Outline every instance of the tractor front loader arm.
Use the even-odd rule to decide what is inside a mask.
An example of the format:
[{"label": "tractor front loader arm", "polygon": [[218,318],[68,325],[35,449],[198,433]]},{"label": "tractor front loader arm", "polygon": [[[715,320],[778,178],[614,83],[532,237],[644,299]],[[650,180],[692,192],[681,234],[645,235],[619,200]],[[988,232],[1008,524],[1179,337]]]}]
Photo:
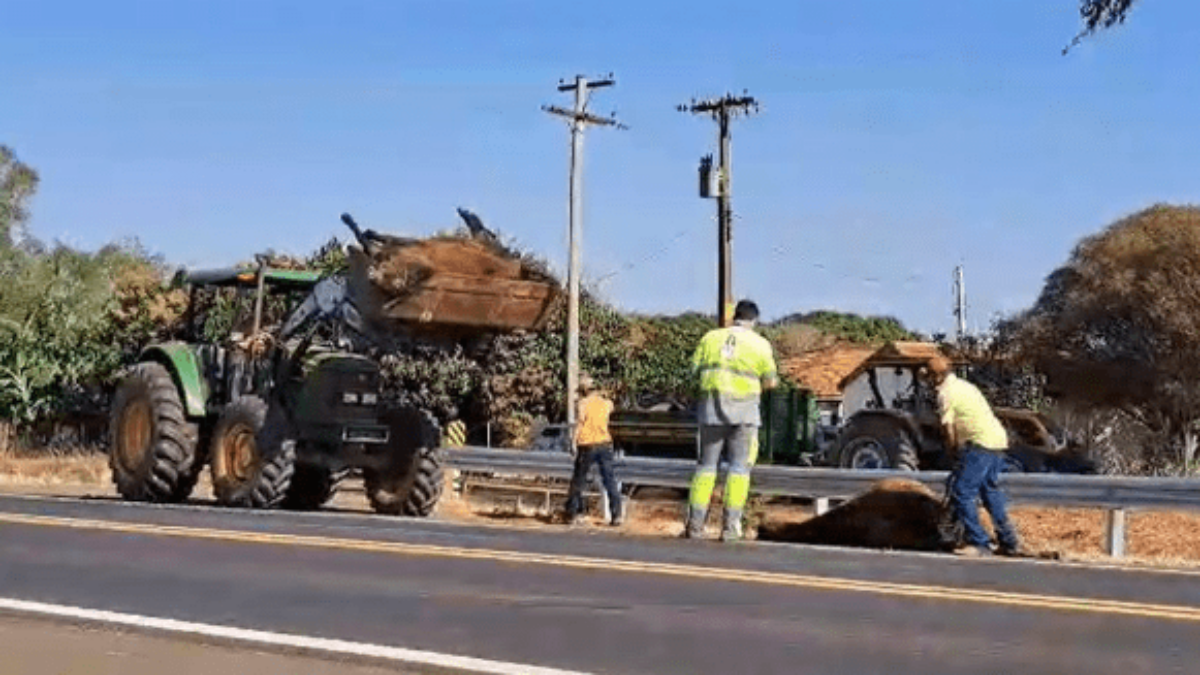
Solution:
[{"label": "tractor front loader arm", "polygon": [[288,318],[280,333],[279,340],[285,341],[322,321],[349,328],[359,335],[366,336],[366,330],[360,314],[349,294],[345,279],[340,277],[327,277],[316,284],[309,296],[296,308]]}]

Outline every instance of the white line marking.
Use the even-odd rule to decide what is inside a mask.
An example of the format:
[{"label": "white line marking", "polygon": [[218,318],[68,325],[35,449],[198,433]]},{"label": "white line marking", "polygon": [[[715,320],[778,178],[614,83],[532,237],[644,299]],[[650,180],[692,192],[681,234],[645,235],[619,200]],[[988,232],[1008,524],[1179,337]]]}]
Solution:
[{"label": "white line marking", "polygon": [[422,665],[492,675],[588,675],[580,671],[573,671],[511,663],[375,644],[271,632],[82,608],[5,598],[0,598],[0,611],[30,614],[118,625],[147,630],[194,635],[238,642],[344,655],[360,656],[402,663]]}]

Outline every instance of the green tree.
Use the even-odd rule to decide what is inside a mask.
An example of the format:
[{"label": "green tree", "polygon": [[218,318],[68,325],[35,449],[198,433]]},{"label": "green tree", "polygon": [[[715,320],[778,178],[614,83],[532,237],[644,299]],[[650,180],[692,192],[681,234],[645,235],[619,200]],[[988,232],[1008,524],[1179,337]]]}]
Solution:
[{"label": "green tree", "polygon": [[27,204],[37,190],[39,179],[37,172],[32,168],[16,159],[14,151],[5,145],[0,145],[0,246],[12,246],[15,229],[22,226],[28,218]]},{"label": "green tree", "polygon": [[96,254],[81,253],[62,246],[43,253],[30,253],[9,248],[0,263],[6,283],[0,286],[0,392],[0,416],[28,424],[45,415],[69,407],[71,399],[82,395],[85,386],[111,375],[122,362],[122,351],[112,314],[116,306],[113,279],[117,269],[126,264],[126,253],[113,248]]},{"label": "green tree", "polygon": [[1182,459],[1184,463],[1193,460],[1197,445],[1196,431],[1200,413],[1200,284],[1200,207],[1158,205],[1124,218],[1078,244],[1065,265],[1051,274],[1034,308],[999,326],[1000,340],[1047,378],[1047,392],[1066,403],[1121,410],[1156,434],[1159,443],[1145,449],[1145,460],[1151,467]]},{"label": "green tree", "polygon": [[1080,31],[1063,50],[1063,55],[1084,39],[1099,30],[1108,29],[1120,24],[1124,23],[1136,0],[1080,0],[1079,11],[1083,26]]},{"label": "green tree", "polygon": [[768,337],[772,338],[774,333],[789,326],[802,325],[810,326],[827,335],[857,343],[870,344],[900,340],[911,340],[916,339],[914,334],[905,328],[899,320],[891,317],[864,317],[856,314],[825,310],[821,310],[802,314],[794,314],[786,317],[765,328]]},{"label": "green tree", "polygon": [[715,318],[694,312],[668,317],[638,317],[631,327],[628,344],[633,353],[624,370],[626,387],[624,393],[631,402],[652,400],[659,397],[667,397],[682,401],[690,400],[694,395],[697,384],[691,370],[691,358],[700,340],[706,332],[716,327]]},{"label": "green tree", "polygon": [[119,367],[137,353],[138,348],[169,320],[172,307],[162,294],[162,269],[136,243],[108,246],[95,253],[80,252],[65,246],[47,246],[27,235],[19,247],[13,244],[29,217],[28,204],[40,182],[35,170],[18,160],[10,148],[0,145],[0,279],[5,280],[0,286],[0,418],[27,425],[52,414],[79,408],[94,400],[98,385],[111,379]]}]

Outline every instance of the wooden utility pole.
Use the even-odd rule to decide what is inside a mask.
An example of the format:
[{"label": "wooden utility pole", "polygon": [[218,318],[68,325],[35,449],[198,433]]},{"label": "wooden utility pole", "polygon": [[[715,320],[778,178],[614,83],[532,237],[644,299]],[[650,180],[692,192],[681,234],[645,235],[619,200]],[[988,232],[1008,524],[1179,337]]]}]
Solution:
[{"label": "wooden utility pole", "polygon": [[731,149],[730,121],[739,114],[748,115],[759,110],[758,101],[744,93],[741,97],[728,94],[721,98],[698,101],[693,100],[690,104],[677,106],[678,111],[709,115],[719,123],[719,165],[716,195],[718,214],[718,324],[723,327],[732,324],[733,302],[732,277],[732,262]]},{"label": "wooden utility pole", "polygon": [[611,117],[598,117],[587,112],[588,95],[591,89],[613,86],[615,81],[610,74],[607,78],[589,82],[584,76],[577,76],[572,84],[559,81],[558,92],[574,92],[574,107],[570,110],[555,106],[542,106],[543,110],[570,121],[572,145],[571,150],[569,209],[568,309],[567,332],[567,423],[573,426],[576,420],[576,406],[579,375],[579,298],[581,273],[583,132],[588,125],[611,126],[626,128]]},{"label": "wooden utility pole", "polygon": [[955,267],[954,276],[954,285],[955,307],[954,313],[956,318],[956,343],[962,344],[966,335],[966,295],[964,281],[964,272],[962,264]]}]

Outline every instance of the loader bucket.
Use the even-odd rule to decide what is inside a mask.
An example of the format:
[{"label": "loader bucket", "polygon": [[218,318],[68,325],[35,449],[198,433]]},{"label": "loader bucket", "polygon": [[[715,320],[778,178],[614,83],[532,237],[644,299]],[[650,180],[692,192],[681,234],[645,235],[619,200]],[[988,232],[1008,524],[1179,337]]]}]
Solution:
[{"label": "loader bucket", "polygon": [[435,332],[441,328],[463,328],[504,331],[541,329],[546,322],[559,291],[557,283],[531,273],[521,262],[502,255],[484,242],[460,238],[442,238],[379,247],[369,254],[352,247],[350,255],[350,277],[351,289],[365,318],[372,323],[399,324],[419,332],[424,328]]}]

